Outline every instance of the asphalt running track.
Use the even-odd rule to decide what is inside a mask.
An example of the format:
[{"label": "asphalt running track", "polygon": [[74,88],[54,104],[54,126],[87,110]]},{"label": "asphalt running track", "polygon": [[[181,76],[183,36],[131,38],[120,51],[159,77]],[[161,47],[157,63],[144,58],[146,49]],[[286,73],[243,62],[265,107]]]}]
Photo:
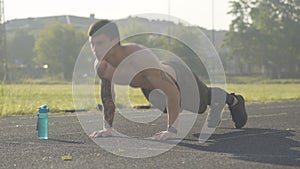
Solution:
[{"label": "asphalt running track", "polygon": [[[70,168],[140,168],[203,168],[207,169],[226,168],[232,169],[251,168],[259,169],[266,168],[278,169],[287,168],[300,168],[300,101],[289,101],[287,102],[251,103],[246,105],[249,113],[249,119],[247,125],[242,129],[234,129],[228,109],[225,109],[222,122],[211,137],[204,143],[198,143],[199,133],[206,114],[198,117],[197,121],[188,134],[183,140],[168,151],[152,157],[144,158],[130,158],[116,155],[105,150],[99,147],[94,141],[89,138],[82,128],[76,114],[51,114],[49,118],[49,140],[38,140],[35,129],[36,121],[36,116],[9,116],[0,118],[0,168],[23,168],[27,169],[42,168],[59,168],[63,169]],[[151,135],[154,131],[142,129],[141,126],[129,125],[117,114],[115,128],[125,133],[131,131],[132,135],[141,137]],[[166,116],[163,115],[153,123],[154,128],[160,129],[165,127]],[[157,150],[154,146],[153,149],[136,149],[140,152]],[[62,160],[63,156],[71,155],[72,160]],[[98,141],[104,140],[108,138],[99,138]],[[120,150],[124,154],[128,150]]]}]

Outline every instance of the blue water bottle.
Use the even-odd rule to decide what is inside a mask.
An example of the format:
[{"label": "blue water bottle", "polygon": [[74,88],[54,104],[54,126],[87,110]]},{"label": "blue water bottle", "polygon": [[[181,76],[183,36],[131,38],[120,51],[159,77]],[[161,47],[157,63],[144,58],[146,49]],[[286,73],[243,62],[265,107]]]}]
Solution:
[{"label": "blue water bottle", "polygon": [[38,108],[38,116],[37,125],[38,135],[38,139],[48,139],[48,117],[49,109],[47,105],[43,105]]}]

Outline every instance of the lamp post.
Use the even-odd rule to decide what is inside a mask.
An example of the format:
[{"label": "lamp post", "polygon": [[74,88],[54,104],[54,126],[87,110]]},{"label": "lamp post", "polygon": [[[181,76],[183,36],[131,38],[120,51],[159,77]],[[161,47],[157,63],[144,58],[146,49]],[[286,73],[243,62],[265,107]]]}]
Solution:
[{"label": "lamp post", "polygon": [[212,44],[215,45],[215,28],[214,28],[215,26],[214,23],[215,25],[214,20],[214,9],[215,11],[214,6],[214,0],[212,0]]}]

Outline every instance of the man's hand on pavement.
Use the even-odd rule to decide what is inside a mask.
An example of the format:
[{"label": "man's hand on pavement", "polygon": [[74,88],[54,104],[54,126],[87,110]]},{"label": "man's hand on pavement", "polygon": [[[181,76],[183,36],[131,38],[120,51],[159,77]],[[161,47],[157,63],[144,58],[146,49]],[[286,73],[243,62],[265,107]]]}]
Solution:
[{"label": "man's hand on pavement", "polygon": [[104,130],[95,131],[89,135],[90,138],[105,137],[113,136],[112,135],[112,129],[102,129]]},{"label": "man's hand on pavement", "polygon": [[156,133],[152,138],[155,140],[165,140],[172,139],[176,137],[176,134],[168,131],[163,131]]}]

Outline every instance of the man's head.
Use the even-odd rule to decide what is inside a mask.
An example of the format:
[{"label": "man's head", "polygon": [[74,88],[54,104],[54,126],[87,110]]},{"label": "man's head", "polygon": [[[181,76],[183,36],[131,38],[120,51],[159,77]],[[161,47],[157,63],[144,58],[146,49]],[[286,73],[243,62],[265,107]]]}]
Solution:
[{"label": "man's head", "polygon": [[112,47],[118,44],[119,45],[120,44],[120,40],[118,28],[116,24],[115,23],[108,20],[101,20],[94,23],[90,26],[88,32],[89,38],[90,44],[91,42],[91,47],[95,55],[98,59],[102,58]]},{"label": "man's head", "polygon": [[89,37],[93,37],[98,35],[100,34],[104,34],[110,38],[113,39],[118,38],[119,40],[119,33],[117,25],[115,23],[108,20],[100,20],[90,25],[88,32]]}]

